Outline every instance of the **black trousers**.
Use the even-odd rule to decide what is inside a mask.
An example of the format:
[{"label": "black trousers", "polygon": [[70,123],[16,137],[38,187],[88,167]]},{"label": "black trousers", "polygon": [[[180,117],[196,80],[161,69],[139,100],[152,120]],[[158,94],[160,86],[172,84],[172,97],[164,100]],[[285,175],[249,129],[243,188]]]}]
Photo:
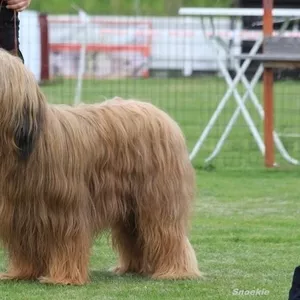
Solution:
[{"label": "black trousers", "polygon": [[288,300],[300,300],[300,266],[299,266],[295,268],[293,277],[291,287],[289,292],[289,296]]},{"label": "black trousers", "polygon": [[[2,48],[8,51],[12,52],[17,49],[18,53],[18,56],[24,61],[23,55],[22,54],[19,48],[19,27],[20,23],[17,12],[15,15],[13,10],[10,10],[5,7],[5,3],[4,1],[2,5],[0,8],[0,48]],[[15,31],[17,35],[17,45],[15,45]],[[16,22],[14,19],[16,16]]]}]

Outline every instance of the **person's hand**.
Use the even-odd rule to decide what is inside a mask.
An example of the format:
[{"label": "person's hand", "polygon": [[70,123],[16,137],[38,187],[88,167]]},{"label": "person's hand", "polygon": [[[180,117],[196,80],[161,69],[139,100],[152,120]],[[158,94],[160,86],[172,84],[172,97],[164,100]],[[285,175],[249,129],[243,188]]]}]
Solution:
[{"label": "person's hand", "polygon": [[20,12],[26,9],[30,4],[31,0],[7,0],[7,6],[6,6],[8,9],[15,10],[15,11]]}]

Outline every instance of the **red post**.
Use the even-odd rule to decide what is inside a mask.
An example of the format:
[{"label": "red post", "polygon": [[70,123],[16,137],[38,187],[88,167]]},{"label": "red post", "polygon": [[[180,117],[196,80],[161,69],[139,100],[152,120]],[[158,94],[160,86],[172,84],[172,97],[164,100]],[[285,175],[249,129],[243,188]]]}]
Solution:
[{"label": "red post", "polygon": [[49,50],[48,31],[48,22],[47,15],[45,14],[40,14],[39,19],[40,26],[41,44],[41,78],[42,82],[45,81],[49,80]]},{"label": "red post", "polygon": [[[265,166],[269,168],[273,167],[275,161],[274,148],[273,131],[274,127],[274,123],[273,116],[274,118],[273,103],[273,72],[272,68],[265,67],[263,76],[264,88],[264,131],[265,153]],[[264,37],[272,36],[273,32],[273,17],[272,13],[273,7],[273,0],[263,0],[264,15],[263,16],[263,31]]]}]

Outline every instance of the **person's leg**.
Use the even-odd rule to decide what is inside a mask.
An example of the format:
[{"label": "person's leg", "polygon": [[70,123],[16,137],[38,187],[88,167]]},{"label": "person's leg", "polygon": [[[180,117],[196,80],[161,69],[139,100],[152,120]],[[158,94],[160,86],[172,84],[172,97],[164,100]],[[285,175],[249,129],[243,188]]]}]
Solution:
[{"label": "person's leg", "polygon": [[294,273],[291,286],[289,293],[289,300],[300,300],[300,266],[298,266],[297,268],[296,266]]},{"label": "person's leg", "polygon": [[22,54],[19,48],[19,29],[20,21],[17,13],[15,14],[13,10],[10,10],[6,8],[3,4],[0,8],[0,47],[20,57],[20,58],[24,63],[24,59]]}]

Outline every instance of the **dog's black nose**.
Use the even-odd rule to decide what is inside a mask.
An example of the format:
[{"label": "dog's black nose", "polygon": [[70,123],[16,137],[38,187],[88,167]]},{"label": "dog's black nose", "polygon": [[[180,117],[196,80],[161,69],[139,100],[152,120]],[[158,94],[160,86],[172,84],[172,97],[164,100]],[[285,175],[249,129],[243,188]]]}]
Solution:
[{"label": "dog's black nose", "polygon": [[289,292],[289,296],[288,300],[300,300],[300,266],[299,266],[295,268],[293,277],[292,282],[292,284]]}]

